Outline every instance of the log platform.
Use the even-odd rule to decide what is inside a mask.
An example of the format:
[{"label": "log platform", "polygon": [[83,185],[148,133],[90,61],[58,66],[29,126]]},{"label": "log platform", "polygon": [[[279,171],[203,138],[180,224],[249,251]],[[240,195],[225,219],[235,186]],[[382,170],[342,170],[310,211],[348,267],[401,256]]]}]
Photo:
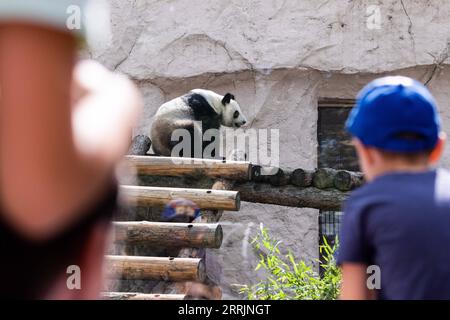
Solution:
[{"label": "log platform", "polygon": [[139,243],[146,242],[159,247],[176,247],[180,248],[187,247],[210,248],[220,248],[223,236],[222,228],[219,224],[197,223],[182,223],[150,222],[144,221],[136,222],[114,222],[115,235],[114,242]]},{"label": "log platform", "polygon": [[175,199],[182,198],[190,200],[197,204],[201,209],[213,209],[234,211],[238,211],[240,207],[240,197],[238,192],[236,191],[205,189],[177,188],[155,187],[133,186],[121,186],[120,191],[130,205],[154,207],[163,207],[170,201]]},{"label": "log platform", "polygon": [[[220,248],[223,237],[223,232],[219,222],[224,211],[239,211],[241,200],[251,202],[273,204],[285,206],[314,208],[324,210],[339,210],[343,201],[349,196],[350,192],[364,183],[362,173],[328,168],[313,169],[303,168],[290,169],[266,168],[236,159],[230,161],[133,155],[125,157],[125,163],[135,171],[138,176],[151,178],[143,181],[155,181],[144,185],[122,185],[120,190],[126,205],[151,208],[163,206],[173,199],[184,198],[195,202],[202,210],[202,216],[191,223],[184,223],[137,221],[114,222],[114,242],[123,246],[141,244],[163,248],[172,248],[169,254],[175,253],[175,257],[163,257],[120,255],[106,255],[106,270],[109,278],[134,280],[159,281],[151,293],[133,292],[104,292],[102,298],[116,300],[181,300],[194,298],[213,299],[221,299],[221,290],[213,274],[209,271],[204,257],[208,248]],[[202,186],[194,188],[195,182],[201,180]],[[139,139],[145,142],[144,149],[147,149],[148,140]],[[146,154],[139,150],[134,154]]]},{"label": "log platform", "polygon": [[107,277],[115,279],[144,280],[182,281],[203,281],[205,278],[205,272],[204,263],[201,259],[191,258],[152,257],[130,256],[120,256],[108,255],[106,258]]},{"label": "log platform", "polygon": [[187,296],[180,294],[147,294],[131,292],[103,292],[102,295],[103,299],[110,300],[186,300]]},{"label": "log platform", "polygon": [[230,179],[239,181],[251,179],[251,166],[249,162],[241,161],[216,160],[208,159],[185,158],[167,157],[140,156],[126,156],[125,161],[128,165],[135,169],[138,174],[158,176],[207,176],[213,178],[219,178]]}]

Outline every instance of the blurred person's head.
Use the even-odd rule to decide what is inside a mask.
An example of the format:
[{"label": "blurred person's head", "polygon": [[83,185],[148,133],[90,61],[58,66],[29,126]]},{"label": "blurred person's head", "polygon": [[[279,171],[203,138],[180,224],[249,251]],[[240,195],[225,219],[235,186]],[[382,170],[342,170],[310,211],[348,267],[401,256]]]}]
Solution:
[{"label": "blurred person's head", "polygon": [[425,170],[436,163],[442,155],[445,138],[445,134],[440,131],[440,120],[435,100],[427,88],[419,82],[408,77],[396,76],[390,76],[377,79],[371,82],[360,91],[357,97],[357,101],[346,122],[346,129],[353,137],[353,142],[357,152],[360,166],[368,181],[384,173],[392,171],[420,171]]},{"label": "blurred person's head", "polygon": [[200,216],[200,210],[198,206],[193,202],[186,199],[180,198],[172,200],[165,206],[162,216],[163,221],[172,222],[184,222],[189,223],[193,221]]}]

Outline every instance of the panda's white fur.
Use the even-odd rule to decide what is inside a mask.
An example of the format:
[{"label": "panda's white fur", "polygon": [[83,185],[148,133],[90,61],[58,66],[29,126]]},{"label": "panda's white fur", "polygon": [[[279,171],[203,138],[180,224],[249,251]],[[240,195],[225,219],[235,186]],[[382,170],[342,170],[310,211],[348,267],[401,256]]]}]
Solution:
[{"label": "panda's white fur", "polygon": [[[160,107],[155,115],[150,134],[153,150],[157,155],[170,156],[172,148],[174,144],[171,140],[172,132],[177,129],[186,129],[191,132],[198,131],[206,132],[205,131],[212,128],[219,129],[221,124],[222,126],[238,128],[245,124],[247,120],[243,114],[239,105],[232,94],[228,93],[223,96],[209,90],[201,89],[194,89],[184,95],[169,101],[160,106]],[[202,124],[201,129],[198,123],[200,120]]]}]

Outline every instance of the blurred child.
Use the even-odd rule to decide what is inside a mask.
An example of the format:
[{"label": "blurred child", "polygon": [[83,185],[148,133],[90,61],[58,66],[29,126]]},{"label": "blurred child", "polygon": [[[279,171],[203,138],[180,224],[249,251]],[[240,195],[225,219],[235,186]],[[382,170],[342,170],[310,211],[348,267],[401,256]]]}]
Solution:
[{"label": "blurred child", "polygon": [[450,173],[445,170],[432,168],[442,155],[445,135],[440,131],[440,121],[435,101],[427,88],[413,79],[398,76],[380,78],[370,83],[359,93],[357,102],[346,123],[347,130],[352,134],[360,165],[368,183],[353,193],[345,204],[338,257],[338,264],[342,266],[343,280],[341,299],[450,299]]},{"label": "blurred child", "polygon": [[200,210],[198,206],[193,202],[186,199],[180,198],[172,200],[168,203],[166,205],[162,214],[162,220],[168,222],[180,222],[189,223],[200,217]]},{"label": "blurred child", "polygon": [[[83,41],[84,29],[72,31],[66,28],[68,6],[78,6],[84,16],[84,0],[1,0],[0,5],[0,251],[2,255],[0,266],[0,297],[19,299],[82,299],[97,298],[101,287],[103,254],[110,220],[115,207],[117,188],[114,177],[114,168],[128,148],[134,123],[141,105],[141,98],[135,87],[127,78],[113,74],[95,62],[89,61],[76,63],[77,48]],[[71,275],[79,278],[81,285],[68,285]]]}]

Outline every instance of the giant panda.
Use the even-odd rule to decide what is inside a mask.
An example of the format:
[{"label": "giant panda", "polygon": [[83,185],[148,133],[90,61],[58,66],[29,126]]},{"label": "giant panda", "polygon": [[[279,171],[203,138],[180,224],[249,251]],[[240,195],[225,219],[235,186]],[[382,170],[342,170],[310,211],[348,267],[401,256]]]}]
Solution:
[{"label": "giant panda", "polygon": [[[154,117],[150,132],[150,136],[154,153],[158,155],[167,156],[171,156],[172,149],[179,141],[171,141],[172,137],[172,132],[177,129],[187,129],[193,138],[195,132],[202,134],[209,129],[219,129],[221,125],[234,128],[238,128],[246,124],[247,120],[242,111],[233,94],[227,93],[223,96],[209,90],[201,89],[194,89],[184,95],[169,101],[160,106]],[[182,157],[194,157],[193,150],[190,154],[183,154]],[[197,123],[201,120],[201,128]],[[206,145],[202,143],[202,149]]]}]

